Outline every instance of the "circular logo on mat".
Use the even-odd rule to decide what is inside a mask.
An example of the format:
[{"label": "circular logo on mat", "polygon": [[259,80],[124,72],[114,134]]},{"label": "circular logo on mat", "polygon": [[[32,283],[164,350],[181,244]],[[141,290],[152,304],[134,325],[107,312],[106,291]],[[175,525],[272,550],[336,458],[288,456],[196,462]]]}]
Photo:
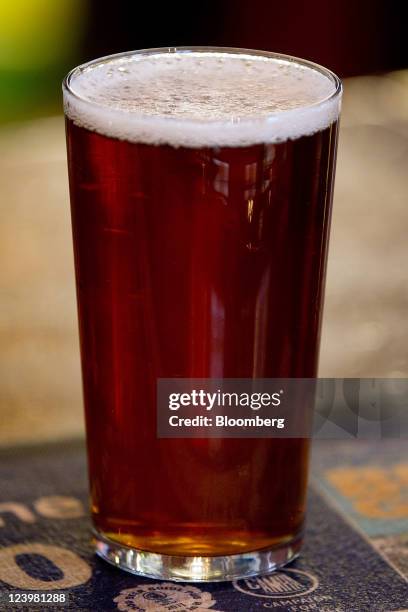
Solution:
[{"label": "circular logo on mat", "polygon": [[[156,583],[123,590],[120,593],[114,600],[118,609],[122,611],[153,612],[175,611],[179,612],[190,611],[200,612],[209,610],[216,603],[209,592],[203,592],[199,588],[192,586],[181,586],[174,583]],[[217,612],[212,609],[211,612]]]},{"label": "circular logo on mat", "polygon": [[260,598],[274,599],[291,598],[308,595],[318,587],[318,581],[316,577],[304,571],[293,569],[286,569],[273,572],[272,574],[259,577],[234,581],[233,585],[235,589],[245,594]]}]

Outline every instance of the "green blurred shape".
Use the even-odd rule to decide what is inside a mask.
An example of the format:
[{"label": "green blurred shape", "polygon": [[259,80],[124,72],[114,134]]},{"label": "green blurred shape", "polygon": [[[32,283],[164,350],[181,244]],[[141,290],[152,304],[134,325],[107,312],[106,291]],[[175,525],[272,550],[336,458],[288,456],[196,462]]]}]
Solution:
[{"label": "green blurred shape", "polygon": [[0,122],[56,112],[60,105],[60,82],[66,71],[76,60],[88,12],[88,0],[0,0]]}]

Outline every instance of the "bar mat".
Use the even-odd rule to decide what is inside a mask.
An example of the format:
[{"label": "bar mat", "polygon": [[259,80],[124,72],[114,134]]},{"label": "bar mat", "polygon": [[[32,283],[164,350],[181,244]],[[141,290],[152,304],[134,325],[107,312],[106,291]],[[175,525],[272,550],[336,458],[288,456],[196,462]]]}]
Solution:
[{"label": "bar mat", "polygon": [[[407,449],[402,441],[361,442],[318,442],[314,446],[313,467],[306,538],[302,556],[285,569],[265,577],[231,583],[191,584],[163,582],[139,578],[113,568],[95,556],[90,543],[90,524],[87,514],[87,489],[84,446],[77,442],[21,449],[0,451],[0,610],[51,610],[181,612],[187,611],[242,612],[273,610],[277,612],[386,612],[401,611],[408,607],[408,587],[406,578],[408,571],[408,461],[403,461]],[[10,596],[33,593],[33,589],[50,596],[50,603],[20,602],[10,603]],[[54,599],[62,594],[66,603]]]}]

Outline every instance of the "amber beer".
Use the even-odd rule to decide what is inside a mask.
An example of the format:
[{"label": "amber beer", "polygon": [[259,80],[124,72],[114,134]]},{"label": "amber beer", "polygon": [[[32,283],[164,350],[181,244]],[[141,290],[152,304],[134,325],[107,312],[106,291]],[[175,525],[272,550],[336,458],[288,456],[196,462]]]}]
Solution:
[{"label": "amber beer", "polygon": [[341,86],[334,74],[306,61],[267,53],[222,49],[161,49],[111,56],[73,70],[64,83],[69,171],[92,511],[98,554],[126,570],[153,577],[188,580],[221,580],[253,575],[274,569],[299,553],[304,519],[309,443],[304,439],[158,439],[156,432],[156,384],[158,378],[316,377]]}]

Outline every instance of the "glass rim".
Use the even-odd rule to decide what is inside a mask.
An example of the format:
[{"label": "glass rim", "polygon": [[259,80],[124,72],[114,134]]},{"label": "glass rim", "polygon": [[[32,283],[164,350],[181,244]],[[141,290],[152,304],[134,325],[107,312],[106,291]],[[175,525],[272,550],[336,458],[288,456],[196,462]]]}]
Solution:
[{"label": "glass rim", "polygon": [[233,120],[237,123],[252,123],[256,121],[266,121],[275,117],[280,117],[301,110],[316,109],[341,97],[343,90],[342,81],[333,71],[313,61],[286,54],[269,51],[233,47],[211,46],[170,46],[162,47],[148,48],[111,54],[97,58],[81,64],[71,69],[62,81],[62,89],[64,94],[66,93],[81,103],[93,108],[107,109],[114,114],[127,114],[149,121],[156,121],[175,122],[189,124],[209,124],[226,123],[221,119],[208,119],[202,120],[164,115],[147,115],[133,110],[130,112],[124,109],[107,106],[79,94],[73,90],[71,84],[74,77],[90,68],[123,58],[130,58],[134,56],[147,56],[151,55],[183,53],[215,53],[270,58],[302,66],[318,72],[330,80],[333,84],[333,92],[320,100],[312,103],[280,111],[272,111],[262,116],[246,117],[238,117]]}]

